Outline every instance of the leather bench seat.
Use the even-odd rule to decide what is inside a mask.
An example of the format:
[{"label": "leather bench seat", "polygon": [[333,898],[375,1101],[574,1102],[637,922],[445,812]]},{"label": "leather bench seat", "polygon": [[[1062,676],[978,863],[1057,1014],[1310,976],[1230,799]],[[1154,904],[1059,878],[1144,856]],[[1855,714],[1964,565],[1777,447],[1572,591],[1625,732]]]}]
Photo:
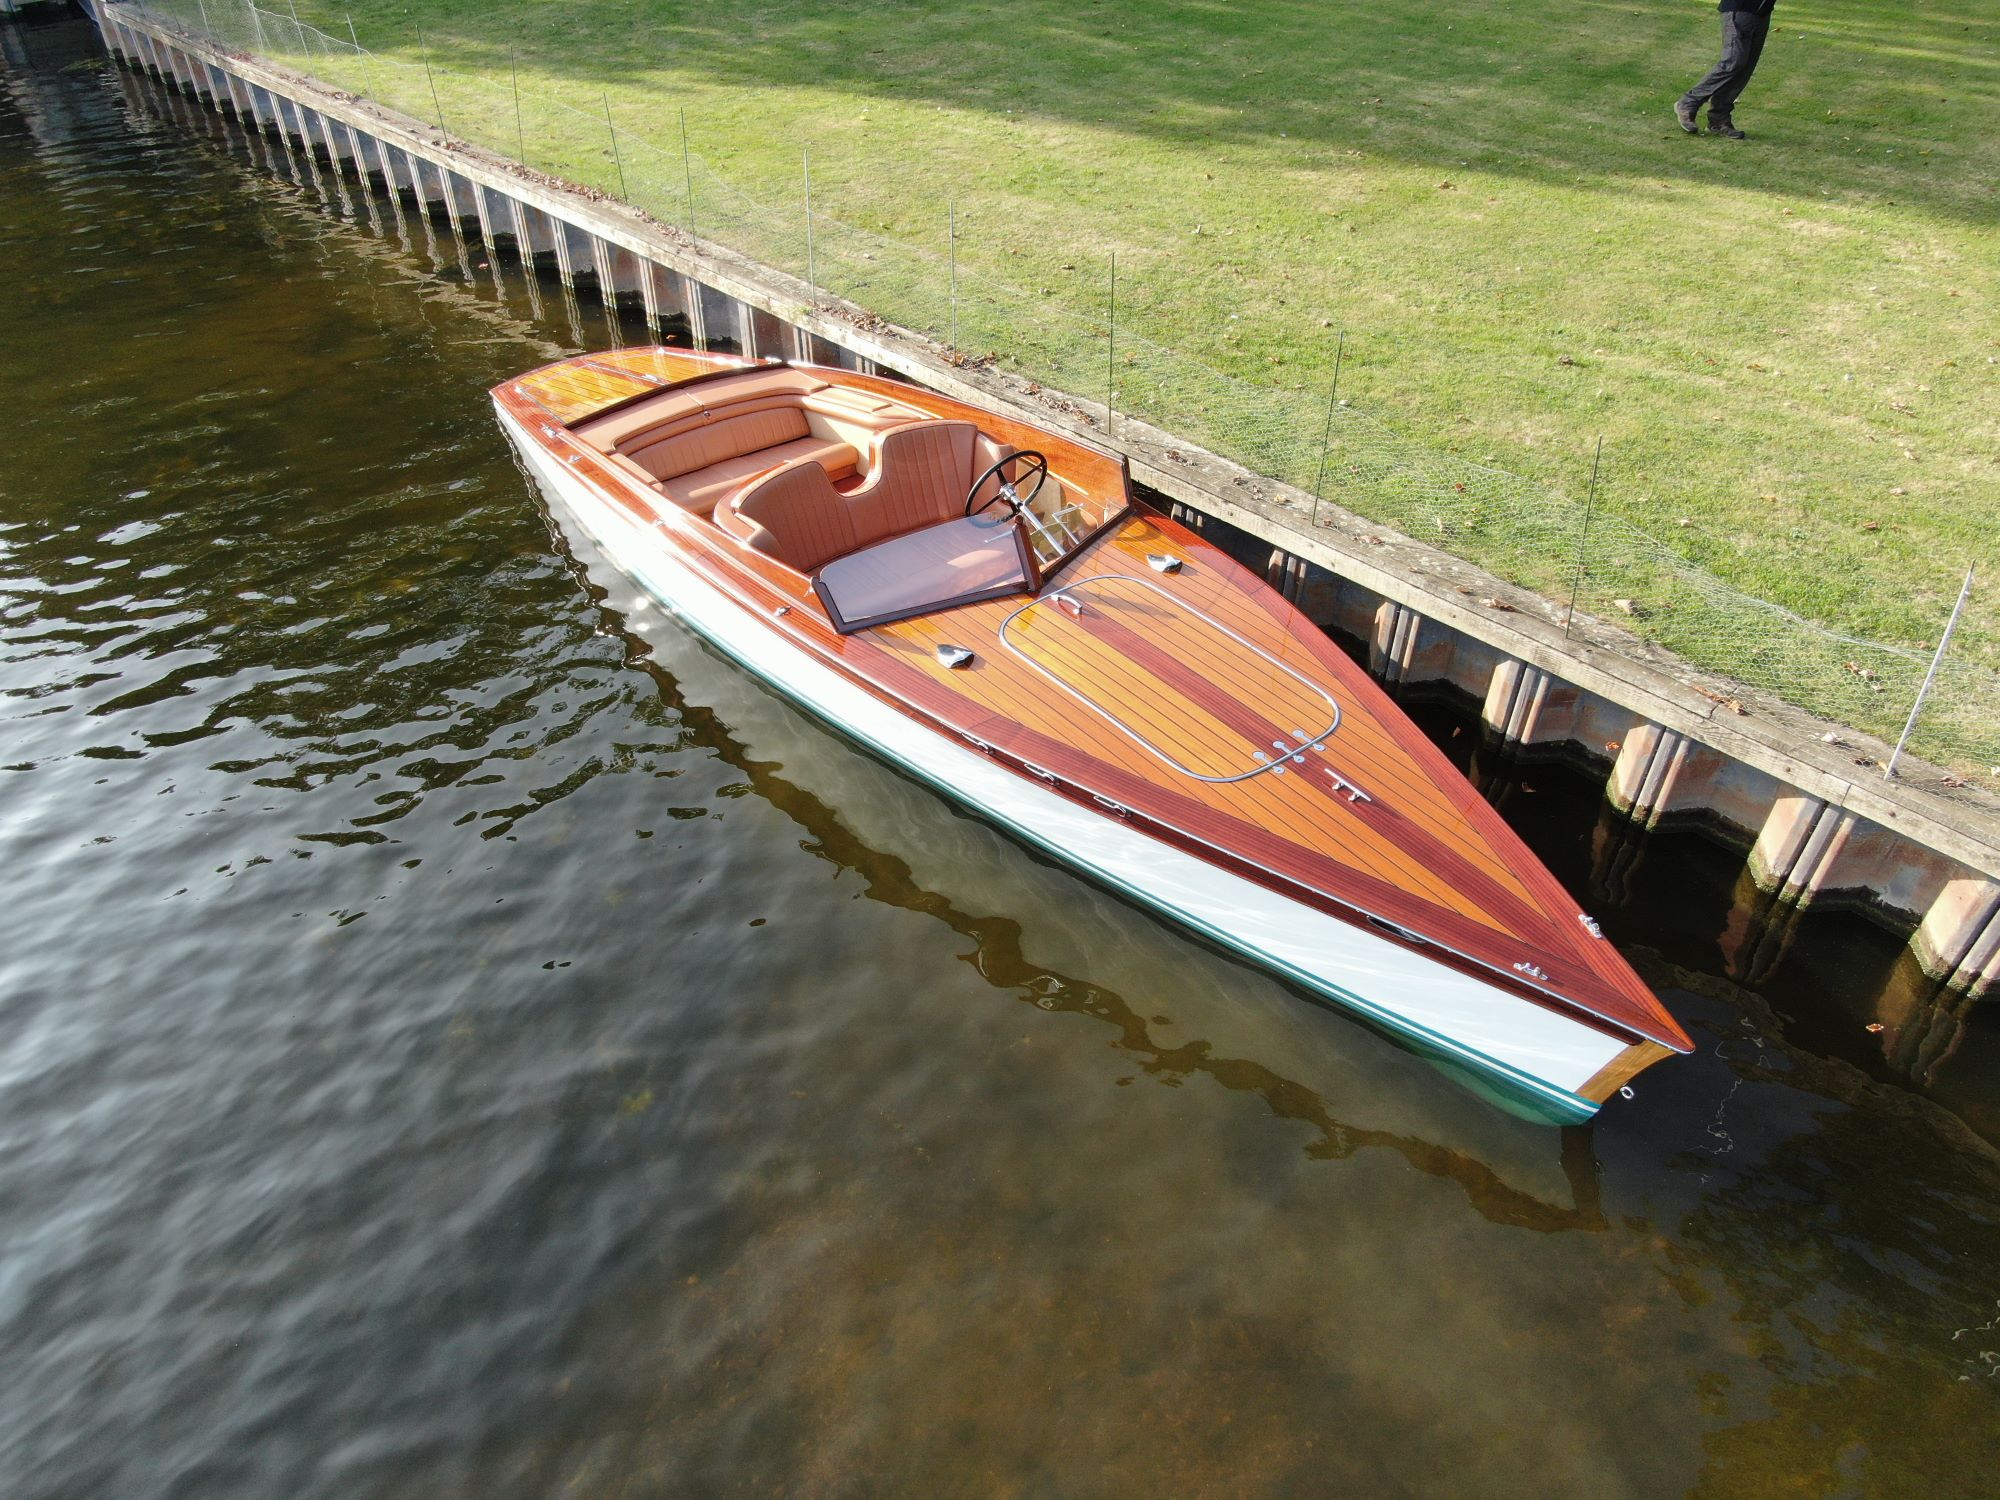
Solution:
[{"label": "leather bench seat", "polygon": [[657,489],[681,508],[695,515],[708,516],[720,500],[760,473],[807,459],[820,465],[833,480],[851,477],[859,464],[859,454],[852,446],[836,440],[807,436],[720,461],[675,477],[654,481]]}]

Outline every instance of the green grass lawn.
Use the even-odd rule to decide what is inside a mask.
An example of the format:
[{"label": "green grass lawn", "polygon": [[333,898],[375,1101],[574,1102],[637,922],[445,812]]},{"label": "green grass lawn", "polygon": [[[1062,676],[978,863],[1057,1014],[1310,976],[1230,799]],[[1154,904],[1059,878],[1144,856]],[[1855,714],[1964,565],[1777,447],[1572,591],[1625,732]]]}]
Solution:
[{"label": "green grass lawn", "polygon": [[[499,96],[517,54],[522,88],[601,112],[605,93],[622,131],[677,149],[683,107],[696,152],[718,172],[777,205],[794,201],[806,146],[820,212],[942,252],[948,199],[961,214],[960,264],[1090,319],[1101,317],[1106,259],[1117,252],[1121,325],[1275,389],[1324,391],[1338,329],[1348,334],[1340,393],[1424,444],[1517,473],[1580,500],[1597,436],[1607,443],[1600,503],[1735,584],[1845,631],[1911,644],[1933,640],[1968,561],[1990,562],[1961,635],[1970,660],[2000,659],[2000,7],[1991,0],[1782,0],[1760,74],[1736,112],[1748,142],[1683,136],[1669,104],[1715,57],[1719,19],[1700,1],[1441,0],[1425,7],[1361,7],[1288,0],[1053,0],[691,4],[633,0],[300,0],[307,19],[413,64],[422,25],[448,114]],[[611,186],[600,143],[575,168]]]}]

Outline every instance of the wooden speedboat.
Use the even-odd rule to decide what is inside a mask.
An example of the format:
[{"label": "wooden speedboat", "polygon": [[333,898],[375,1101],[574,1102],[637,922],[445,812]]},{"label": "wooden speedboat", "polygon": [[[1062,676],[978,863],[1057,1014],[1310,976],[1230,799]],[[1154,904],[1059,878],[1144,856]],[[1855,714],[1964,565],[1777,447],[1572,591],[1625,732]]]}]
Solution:
[{"label": "wooden speedboat", "polygon": [[1359,668],[1275,591],[1199,536],[1132,501],[1124,462],[1059,434],[887,379],[833,369],[656,348],[569,358],[494,388],[500,423],[549,499],[651,595],[767,684],[893,763],[1065,864],[1450,1061],[1503,1102],[1549,1120],[1585,1119],[1644,1066],[1691,1045],[1682,1030],[1536,858]]}]

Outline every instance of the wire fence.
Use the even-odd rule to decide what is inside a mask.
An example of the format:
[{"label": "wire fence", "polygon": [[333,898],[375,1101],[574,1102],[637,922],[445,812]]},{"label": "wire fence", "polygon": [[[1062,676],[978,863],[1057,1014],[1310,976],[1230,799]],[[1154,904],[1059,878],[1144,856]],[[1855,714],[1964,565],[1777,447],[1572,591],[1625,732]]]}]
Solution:
[{"label": "wire fence", "polygon": [[[1318,499],[1280,507],[1280,518],[1305,534],[1335,524],[1336,507],[1481,566],[1586,617],[1607,620],[1700,668],[1771,694],[1824,719],[1896,742],[1932,665],[1931,651],[1849,637],[1727,584],[1639,528],[1521,477],[1421,445],[1339,398],[1336,388],[1319,393],[1249,383],[1116,322],[1115,270],[1099,318],[958,265],[959,216],[933,246],[880,235],[824,214],[811,204],[811,163],[802,150],[799,196],[777,203],[747,192],[690,145],[683,116],[663,139],[621,123],[608,97],[566,101],[521,84],[513,65],[474,72],[444,70],[420,32],[417,62],[366,50],[349,20],[337,35],[245,0],[150,0],[127,6],[232,50],[257,54],[398,111],[545,174],[612,194],[658,219],[798,277],[823,294],[935,340],[953,360],[1000,366],[1040,385],[1074,417],[1103,429],[1128,413]],[[1940,662],[1909,749],[1946,769],[1942,788],[2000,789],[2000,673],[1961,653]]]}]

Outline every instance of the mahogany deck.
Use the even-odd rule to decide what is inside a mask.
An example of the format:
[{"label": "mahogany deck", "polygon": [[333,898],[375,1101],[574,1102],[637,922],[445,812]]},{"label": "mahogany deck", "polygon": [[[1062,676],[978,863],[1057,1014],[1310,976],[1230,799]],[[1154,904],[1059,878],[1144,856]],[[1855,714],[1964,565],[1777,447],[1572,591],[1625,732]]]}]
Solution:
[{"label": "mahogany deck", "polygon": [[[1150,833],[1333,914],[1393,924],[1431,955],[1651,1048],[1629,1062],[1691,1048],[1684,1033],[1536,858],[1361,669],[1263,581],[1193,533],[1143,508],[1119,514],[1127,493],[1122,464],[1077,443],[909,386],[836,370],[816,375],[948,417],[970,417],[998,439],[1047,452],[1055,470],[1093,496],[1109,523],[1049,579],[1031,609],[1026,594],[982,601],[843,635],[834,630],[805,577],[739,546],[710,523],[652,500],[586,445],[562,435],[550,442],[579,477],[659,528],[690,565],[756,610],[778,634],[829,662],[878,698]],[[628,351],[566,362],[497,389],[494,396],[535,432],[551,417],[567,425],[647,389],[742,362],[677,352]],[[1329,697],[1339,708],[1339,725],[1297,763],[1288,750],[1327,730]],[[935,655],[943,642],[972,649],[975,661],[953,670]],[[1154,572],[1149,554],[1181,559],[1178,572]],[[1079,615],[1053,599],[1067,590],[1083,605]],[[1274,764],[1246,777],[1258,749]]]}]

